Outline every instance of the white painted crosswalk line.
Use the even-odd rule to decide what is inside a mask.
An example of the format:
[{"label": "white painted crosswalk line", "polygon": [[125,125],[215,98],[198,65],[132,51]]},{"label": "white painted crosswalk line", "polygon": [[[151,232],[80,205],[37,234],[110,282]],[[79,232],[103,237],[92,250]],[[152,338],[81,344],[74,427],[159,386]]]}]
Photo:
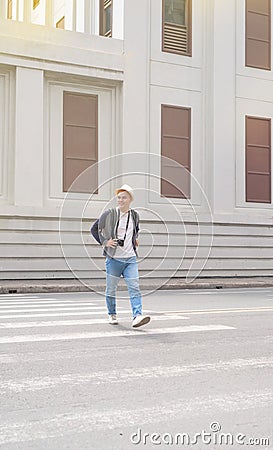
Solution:
[{"label": "white painted crosswalk line", "polygon": [[0,297],[0,299],[5,298],[11,299],[18,298],[23,298],[21,297],[28,298],[42,298],[39,296],[31,295],[27,296],[26,294],[1,294]]},{"label": "white painted crosswalk line", "polygon": [[[166,423],[166,420],[177,420],[182,423],[191,416],[192,421],[200,416],[213,416],[214,411],[220,410],[226,413],[239,410],[241,417],[250,409],[254,411],[267,406],[272,408],[273,402],[273,395],[272,390],[263,388],[253,390],[239,391],[221,394],[213,391],[209,398],[205,393],[201,396],[195,396],[189,400],[181,399],[172,400],[166,399],[160,403],[149,406],[133,405],[129,408],[117,405],[107,410],[98,408],[94,405],[77,405],[77,408],[67,405],[65,411],[49,411],[46,416],[37,421],[37,411],[30,411],[27,417],[22,415],[13,423],[9,423],[8,418],[4,418],[0,426],[0,445],[22,443],[15,447],[23,449],[23,442],[33,442],[34,436],[38,436],[40,440],[45,439],[62,438],[66,436],[68,440],[72,433],[91,433],[100,430],[104,434],[110,430],[114,430],[116,435],[118,430],[135,427],[134,432],[137,428],[153,424]],[[114,446],[108,447],[101,445],[102,440],[97,448],[119,448]],[[135,444],[135,448],[146,448],[146,444],[140,447]],[[148,444],[147,448],[153,448]],[[224,444],[224,448],[229,448]],[[195,448],[200,449],[200,445]]]},{"label": "white painted crosswalk line", "polygon": [[73,307],[62,307],[42,308],[37,308],[37,305],[34,309],[24,308],[26,309],[20,308],[18,308],[10,309],[2,311],[0,309],[0,318],[2,317],[2,313],[21,312],[26,312],[30,310],[32,312],[38,312],[57,311],[69,311],[78,310],[76,311],[83,310],[90,310],[88,309],[97,310],[105,310],[105,308],[101,306],[90,306],[79,307],[76,305]]},{"label": "white painted crosswalk line", "polygon": [[109,384],[126,383],[130,381],[137,380],[165,378],[174,378],[197,373],[218,372],[240,370],[251,368],[259,369],[264,368],[273,369],[273,357],[262,357],[264,358],[240,359],[233,359],[229,361],[219,361],[212,363],[206,363],[164,366],[160,365],[148,367],[123,368],[122,371],[118,369],[109,371],[93,371],[90,373],[75,373],[57,374],[54,376],[42,376],[30,377],[23,379],[12,379],[5,381],[0,381],[0,391],[5,392],[6,390],[17,393],[22,392],[56,388],[56,386],[61,385],[68,384],[70,388],[89,383],[98,384]]},{"label": "white painted crosswalk line", "polygon": [[18,302],[26,300],[30,300],[37,301],[43,300],[47,301],[54,300],[59,300],[58,298],[54,297],[43,297],[45,298],[40,297],[28,296],[16,297],[12,297],[8,296],[6,297],[0,296],[0,305],[2,301],[3,302]]},{"label": "white painted crosswalk line", "polygon": [[[9,329],[32,328],[47,327],[70,326],[90,325],[103,324],[108,323],[108,317],[103,319],[95,319],[63,320],[48,321],[30,322],[6,322],[0,323],[0,329]],[[181,320],[190,320],[186,317],[180,316],[156,316],[152,318],[153,322],[158,321]],[[123,321],[119,320],[119,324]],[[128,316],[130,314],[128,311]],[[128,323],[128,318],[126,322]]]},{"label": "white painted crosswalk line", "polygon": [[[26,299],[22,299],[19,303],[13,304],[0,304],[0,324],[5,322],[8,319],[19,319],[42,318],[46,319],[48,317],[79,316],[83,316],[83,317],[92,315],[97,316],[102,315],[106,316],[106,308],[104,303],[100,298],[96,299],[91,302],[88,300],[80,301],[76,298],[72,299],[70,298],[67,302],[65,299],[61,301],[54,298],[49,302],[45,299],[36,298],[30,303],[23,303]],[[121,314],[125,312],[123,307],[119,307],[119,313]]]},{"label": "white painted crosswalk line", "polygon": [[[169,310],[160,311],[161,314],[177,314],[194,315],[198,315],[225,314],[243,313],[248,312],[268,312],[273,311],[273,307],[264,307],[260,306],[262,307],[244,308],[232,308],[218,309],[188,310],[175,310],[167,311]],[[151,309],[150,312],[152,312]]]},{"label": "white painted crosswalk line", "polygon": [[72,300],[66,301],[53,300],[49,301],[40,301],[39,299],[39,302],[35,301],[36,302],[32,301],[31,302],[21,300],[23,301],[17,302],[1,302],[0,305],[0,309],[2,309],[6,308],[10,306],[16,306],[14,307],[21,306],[34,307],[38,305],[43,305],[56,306],[61,305],[59,306],[72,305],[88,305],[92,306],[97,304],[92,302],[86,301],[87,302],[79,301],[70,301]]},{"label": "white painted crosswalk line", "polygon": [[131,336],[138,337],[142,336],[166,334],[195,332],[214,331],[222,331],[235,329],[236,328],[224,325],[209,325],[203,326],[199,325],[193,326],[166,328],[155,329],[127,330],[119,330],[100,332],[90,332],[59,334],[24,335],[14,336],[4,336],[0,337],[0,344],[20,343],[31,342],[72,340],[85,339],[89,339],[123,337]]},{"label": "white painted crosswalk line", "polygon": [[[44,313],[38,313],[32,314],[34,313],[16,314],[9,314],[5,315],[1,314],[0,317],[0,323],[2,319],[21,318],[43,317],[48,317],[79,316],[98,315],[104,313],[105,315],[105,307],[104,307],[94,311],[83,311],[67,312],[63,312],[61,311],[57,313],[50,313],[52,312]],[[119,311],[119,314],[128,314],[128,312],[126,311]]]},{"label": "white painted crosswalk line", "polygon": [[89,325],[104,324],[108,322],[107,318],[103,319],[69,320],[62,320],[50,321],[28,322],[12,322],[0,323],[0,329],[16,329],[29,328],[52,327],[74,326]]},{"label": "white painted crosswalk line", "polygon": [[[115,328],[110,330],[107,323],[108,319],[105,305],[102,302],[101,298],[96,299],[91,302],[88,300],[69,299],[69,302],[54,298],[49,301],[45,298],[41,299],[32,297],[30,302],[25,298],[18,301],[16,299],[14,304],[0,304],[0,329],[2,333],[6,330],[27,330],[35,329],[36,333],[41,327],[47,332],[44,334],[27,334],[11,336],[0,336],[0,344],[5,344],[48,341],[61,341],[87,339],[108,338],[134,336],[134,337],[175,333],[180,333],[230,330],[235,328],[223,325],[187,326],[177,326],[177,321],[189,320],[189,318],[176,313],[166,311],[162,314],[156,310],[152,318],[153,323],[167,321],[176,321],[174,327],[149,328],[135,330]],[[127,309],[119,307],[118,315],[126,318],[120,318],[121,323],[124,321],[125,326],[130,326],[131,318],[131,311],[128,305]],[[79,327],[83,326],[93,326],[107,324],[105,330],[95,331],[86,329],[79,331]],[[62,326],[64,332],[60,333],[56,332]],[[66,332],[65,327],[70,327],[70,330]],[[72,329],[72,327],[78,327],[77,331]]]}]

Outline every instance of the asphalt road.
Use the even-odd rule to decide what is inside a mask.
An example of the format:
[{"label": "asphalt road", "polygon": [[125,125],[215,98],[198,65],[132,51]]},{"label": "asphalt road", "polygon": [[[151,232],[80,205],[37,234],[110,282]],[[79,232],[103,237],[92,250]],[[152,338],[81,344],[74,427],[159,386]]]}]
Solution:
[{"label": "asphalt road", "polygon": [[107,450],[172,448],[199,449],[273,449],[273,338],[272,334],[273,302],[273,288],[260,289],[222,290],[161,291],[143,297],[144,309],[152,315],[152,323],[141,329],[132,329],[128,298],[118,299],[120,325],[112,326],[107,323],[103,298],[98,294],[78,293],[68,294],[0,295],[0,449],[36,450],[89,449]]}]

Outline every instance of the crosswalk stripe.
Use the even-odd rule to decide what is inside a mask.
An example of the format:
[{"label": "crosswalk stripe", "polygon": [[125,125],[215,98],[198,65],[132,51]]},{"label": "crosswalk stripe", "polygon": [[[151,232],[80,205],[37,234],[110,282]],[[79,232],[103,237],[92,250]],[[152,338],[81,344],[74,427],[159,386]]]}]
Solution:
[{"label": "crosswalk stripe", "polygon": [[19,343],[30,342],[53,341],[85,339],[107,338],[132,336],[136,337],[162,334],[185,333],[192,332],[215,331],[222,331],[235,329],[234,327],[222,325],[204,325],[206,326],[197,325],[195,326],[175,327],[171,328],[140,330],[117,330],[110,332],[88,332],[68,334],[36,335],[5,336],[0,338],[0,344]]},{"label": "crosswalk stripe", "polygon": [[[69,440],[70,433],[91,433],[100,430],[103,434],[108,430],[115,430],[114,436],[118,434],[117,430],[121,430],[131,427],[126,448],[132,447],[131,442],[137,448],[135,436],[144,428],[151,424],[168,423],[172,421],[183,423],[190,419],[192,423],[199,417],[211,417],[218,410],[221,418],[223,414],[233,414],[237,412],[242,417],[245,411],[256,411],[260,408],[272,408],[273,400],[273,393],[269,388],[239,391],[218,394],[213,391],[209,396],[205,394],[183,399],[167,399],[159,404],[152,404],[152,406],[143,406],[138,402],[129,408],[118,405],[108,410],[97,408],[93,405],[77,405],[77,408],[67,405],[65,411],[56,412],[49,409],[37,419],[37,411],[30,411],[27,417],[25,412],[20,412],[11,424],[9,418],[3,418],[0,427],[0,445],[13,444],[25,442],[32,442],[36,438],[42,440],[56,437]],[[142,432],[140,448],[146,448],[143,442],[144,431]],[[149,444],[149,439],[147,448],[152,448]],[[154,435],[148,433],[149,438]],[[196,439],[197,435],[192,434]],[[25,447],[19,444],[20,448]]]},{"label": "crosswalk stripe", "polygon": [[10,298],[12,299],[25,297],[27,298],[42,298],[39,296],[32,295],[28,297],[25,295],[27,294],[1,294],[0,296],[0,300],[2,298]]},{"label": "crosswalk stripe", "polygon": [[[1,297],[0,295],[0,304],[3,302],[21,302],[25,300],[30,301],[36,302],[37,301],[51,301],[55,300],[58,301],[63,301],[60,299],[53,297],[52,298],[48,297],[40,298],[42,297],[20,297],[16,298],[12,297]],[[68,301],[72,301],[71,299],[68,299]],[[63,300],[64,301],[66,301],[66,299]],[[72,300],[74,301],[76,300]]]},{"label": "crosswalk stripe", "polygon": [[34,304],[30,304],[22,302],[18,303],[20,304],[11,304],[9,303],[4,305],[0,305],[0,310],[11,309],[16,308],[16,310],[23,308],[30,309],[44,307],[61,307],[72,306],[76,307],[81,306],[96,306],[96,304],[94,303],[89,302],[83,303],[74,302],[68,303],[70,302],[58,303],[41,302]]},{"label": "crosswalk stripe", "polygon": [[86,373],[70,373],[53,376],[46,375],[46,376],[29,377],[24,379],[10,379],[6,381],[0,381],[0,389],[2,392],[7,391],[18,392],[34,391],[51,388],[55,388],[59,385],[67,384],[71,387],[89,383],[100,384],[108,384],[125,383],[129,381],[157,378],[171,378],[180,377],[184,375],[199,373],[231,371],[236,370],[241,370],[251,368],[273,368],[273,358],[262,357],[264,358],[242,359],[235,359],[228,361],[222,361],[211,363],[206,363],[165,366],[159,365],[160,366],[125,368],[121,370],[101,371],[94,371]]},{"label": "crosswalk stripe", "polygon": [[[0,323],[0,329],[6,329],[35,328],[46,327],[69,326],[91,325],[102,324],[108,323],[106,318],[105,318],[103,319],[98,319],[76,320],[61,320],[51,321],[29,322],[12,322]],[[188,320],[188,317],[178,316],[156,316],[152,318],[153,322],[156,321],[181,320]],[[128,310],[128,316],[130,313]],[[123,322],[120,319],[119,322]]]},{"label": "crosswalk stripe", "polygon": [[217,309],[195,310],[170,310],[160,311],[160,314],[183,314],[187,315],[214,314],[238,313],[247,312],[267,312],[273,311],[273,307],[258,307],[256,308],[235,308]]},{"label": "crosswalk stripe", "polygon": [[81,301],[63,300],[64,301],[56,300],[49,300],[51,301],[44,300],[32,302],[26,302],[22,300],[21,302],[0,302],[0,308],[5,308],[8,306],[18,306],[25,305],[30,307],[44,305],[92,305],[96,305],[96,303],[90,302],[88,300],[84,301],[80,300]]},{"label": "crosswalk stripe", "polygon": [[[0,315],[0,320],[4,319],[19,318],[43,317],[47,317],[74,316],[80,316],[97,315],[102,314],[100,313],[105,312],[105,308],[100,308],[100,310],[94,311],[84,311],[66,312],[50,313],[51,312],[45,313],[34,313],[36,314],[25,312],[25,314],[14,314]],[[119,314],[124,314],[124,313],[128,314],[128,312],[127,311],[123,311],[119,308]]]},{"label": "crosswalk stripe", "polygon": [[28,311],[33,312],[38,312],[59,311],[69,311],[78,310],[76,311],[83,310],[90,310],[88,309],[95,310],[105,310],[105,306],[85,306],[79,307],[76,305],[73,307],[61,307],[43,308],[39,308],[35,307],[35,308],[30,310],[29,308],[21,308],[19,309],[17,308],[0,311],[0,318],[2,317],[2,313],[22,312],[26,312],[27,313]]}]

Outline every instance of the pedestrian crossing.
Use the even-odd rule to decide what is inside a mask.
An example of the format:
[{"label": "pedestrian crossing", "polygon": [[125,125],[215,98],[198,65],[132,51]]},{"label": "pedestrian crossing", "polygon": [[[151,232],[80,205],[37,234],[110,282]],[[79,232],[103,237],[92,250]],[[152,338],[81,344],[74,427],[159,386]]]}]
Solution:
[{"label": "pedestrian crossing", "polygon": [[[185,325],[185,321],[190,319],[185,315],[178,312],[158,311],[152,311],[152,321],[150,325],[136,330],[131,328],[131,312],[129,308],[129,302],[120,302],[118,309],[119,326],[109,327],[104,298],[92,295],[90,299],[80,294],[72,296],[61,294],[47,297],[36,295],[19,296],[15,295],[10,296],[0,295],[0,344],[10,344],[49,341],[62,341],[116,338],[125,337],[135,337],[157,335],[231,330],[235,327],[219,324],[193,325]],[[144,313],[151,313],[147,309]]]},{"label": "pedestrian crossing", "polygon": [[[23,450],[52,448],[83,449],[91,448],[129,450],[130,446],[130,437],[137,427],[154,427],[171,424],[174,430],[180,431],[179,426],[187,420],[194,424],[200,415],[222,419],[224,414],[244,413],[246,409],[265,408],[273,405],[272,390],[265,384],[253,393],[249,386],[244,387],[245,379],[254,375],[260,380],[262,370],[269,373],[273,366],[272,354],[254,355],[245,353],[245,346],[241,353],[233,352],[234,345],[242,346],[241,330],[230,314],[231,308],[219,309],[219,314],[210,306],[209,313],[203,317],[204,305],[197,311],[177,308],[178,303],[144,301],[144,313],[152,315],[152,322],[144,328],[132,329],[130,303],[125,300],[118,302],[119,326],[109,326],[104,297],[93,294],[73,294],[0,296],[0,363],[2,370],[0,381],[1,406],[0,447]],[[233,313],[241,313],[242,309],[232,308]],[[239,336],[232,332],[236,329],[234,323],[238,326]],[[226,356],[230,344],[232,349]]]},{"label": "pedestrian crossing", "polygon": [[[21,336],[16,336],[0,337],[0,344],[11,343],[31,342],[54,341],[86,339],[109,338],[128,336],[132,336],[137,337],[143,336],[143,331],[139,332],[134,330],[118,330],[110,332],[106,331],[102,332],[93,332],[56,334],[25,335]],[[175,333],[200,332],[201,331],[218,331],[234,329],[235,328],[223,325],[212,325],[200,326],[196,325],[196,326],[181,327],[177,327],[161,329],[155,329],[146,331],[144,335],[153,335]]]}]

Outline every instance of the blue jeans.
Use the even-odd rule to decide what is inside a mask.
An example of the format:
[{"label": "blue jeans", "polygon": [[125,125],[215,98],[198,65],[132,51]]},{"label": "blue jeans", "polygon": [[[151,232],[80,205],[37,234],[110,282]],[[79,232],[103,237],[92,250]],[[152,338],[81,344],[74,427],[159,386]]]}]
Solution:
[{"label": "blue jeans", "polygon": [[116,292],[119,280],[122,275],[127,285],[130,298],[132,313],[133,318],[142,314],[142,302],[141,293],[139,287],[139,278],[137,261],[135,256],[128,258],[122,258],[118,259],[106,257],[106,301],[108,313],[110,315],[116,315]]}]

